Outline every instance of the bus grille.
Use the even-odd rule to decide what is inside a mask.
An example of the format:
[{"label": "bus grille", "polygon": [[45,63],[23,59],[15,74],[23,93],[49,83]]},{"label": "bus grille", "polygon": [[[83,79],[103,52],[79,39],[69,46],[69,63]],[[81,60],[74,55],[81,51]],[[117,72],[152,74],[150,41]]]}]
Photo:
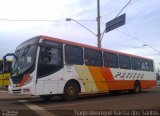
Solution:
[{"label": "bus grille", "polygon": [[16,89],[18,90],[12,90],[12,92],[16,94],[21,93],[21,89]]}]

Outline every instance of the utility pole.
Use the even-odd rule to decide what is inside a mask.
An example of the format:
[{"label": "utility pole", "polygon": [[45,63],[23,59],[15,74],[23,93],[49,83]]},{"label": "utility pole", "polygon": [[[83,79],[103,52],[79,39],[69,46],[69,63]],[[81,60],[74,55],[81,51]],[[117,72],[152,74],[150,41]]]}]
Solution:
[{"label": "utility pole", "polygon": [[97,25],[97,34],[96,34],[89,29],[88,28],[77,21],[71,18],[66,18],[66,21],[71,21],[71,20],[75,22],[83,27],[93,34],[97,37],[97,45],[100,49],[101,47],[101,33],[100,20],[101,19],[100,12],[100,0],[97,0],[97,19],[96,17]]},{"label": "utility pole", "polygon": [[99,0],[97,0],[97,45],[100,49],[101,47],[101,36],[100,23],[100,17],[101,19],[100,14],[100,4]]},{"label": "utility pole", "polygon": [[157,80],[160,80],[160,71],[158,67],[158,76]]}]

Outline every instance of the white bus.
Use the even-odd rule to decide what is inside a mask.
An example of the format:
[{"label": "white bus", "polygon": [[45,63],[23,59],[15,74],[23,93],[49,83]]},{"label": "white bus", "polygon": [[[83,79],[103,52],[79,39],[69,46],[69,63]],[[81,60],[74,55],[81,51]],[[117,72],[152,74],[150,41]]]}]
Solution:
[{"label": "white bus", "polygon": [[152,59],[146,58],[134,55],[119,52],[100,48],[69,41],[59,39],[45,36],[38,36],[24,42],[18,46],[15,52],[12,67],[12,71],[10,80],[9,91],[12,94],[23,94],[38,95],[42,98],[47,100],[51,99],[55,95],[60,95],[66,100],[74,100],[81,94],[88,94],[119,91],[122,90],[126,90],[130,92],[135,93],[141,92],[141,89],[145,89],[150,88],[156,85],[156,74],[154,71],[154,64]]}]

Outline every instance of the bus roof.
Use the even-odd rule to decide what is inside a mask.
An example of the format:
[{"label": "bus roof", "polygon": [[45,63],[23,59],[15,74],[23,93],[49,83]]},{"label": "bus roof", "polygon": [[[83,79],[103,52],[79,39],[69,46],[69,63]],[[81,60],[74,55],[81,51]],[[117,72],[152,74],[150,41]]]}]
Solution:
[{"label": "bus roof", "polygon": [[81,47],[88,48],[96,50],[99,50],[112,53],[124,55],[130,56],[134,57],[141,58],[149,60],[150,60],[154,61],[152,59],[144,57],[131,54],[121,52],[107,49],[101,48],[100,48],[93,46],[85,44],[77,43],[79,42],[74,42],[70,41],[57,38],[47,36],[41,35],[40,36],[41,40],[42,39],[58,42],[68,44]]}]

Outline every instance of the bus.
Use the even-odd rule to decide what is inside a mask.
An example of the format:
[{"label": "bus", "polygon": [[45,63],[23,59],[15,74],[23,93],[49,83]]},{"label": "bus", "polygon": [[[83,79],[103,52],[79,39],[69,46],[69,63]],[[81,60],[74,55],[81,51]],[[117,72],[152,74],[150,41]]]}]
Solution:
[{"label": "bus", "polygon": [[[12,61],[7,61],[5,65],[5,69],[3,65],[3,60],[0,60],[0,86],[3,87],[1,86],[7,87],[9,84],[9,80],[10,76],[11,68]],[[4,68],[4,69],[3,70],[3,68]]]},{"label": "bus", "polygon": [[51,37],[41,35],[30,39],[24,42],[17,47],[13,56],[12,71],[11,73],[10,84],[8,88],[11,94],[23,94],[36,95],[40,97],[45,100],[50,100],[54,95],[58,95],[62,96],[64,100],[69,101],[77,99],[78,95],[101,93],[105,93],[118,91],[125,90],[131,93],[139,93],[143,89],[147,89],[152,87],[156,85],[156,74],[154,71],[154,61],[151,59],[143,57],[110,50],[96,47],[79,43],[69,41]]}]

